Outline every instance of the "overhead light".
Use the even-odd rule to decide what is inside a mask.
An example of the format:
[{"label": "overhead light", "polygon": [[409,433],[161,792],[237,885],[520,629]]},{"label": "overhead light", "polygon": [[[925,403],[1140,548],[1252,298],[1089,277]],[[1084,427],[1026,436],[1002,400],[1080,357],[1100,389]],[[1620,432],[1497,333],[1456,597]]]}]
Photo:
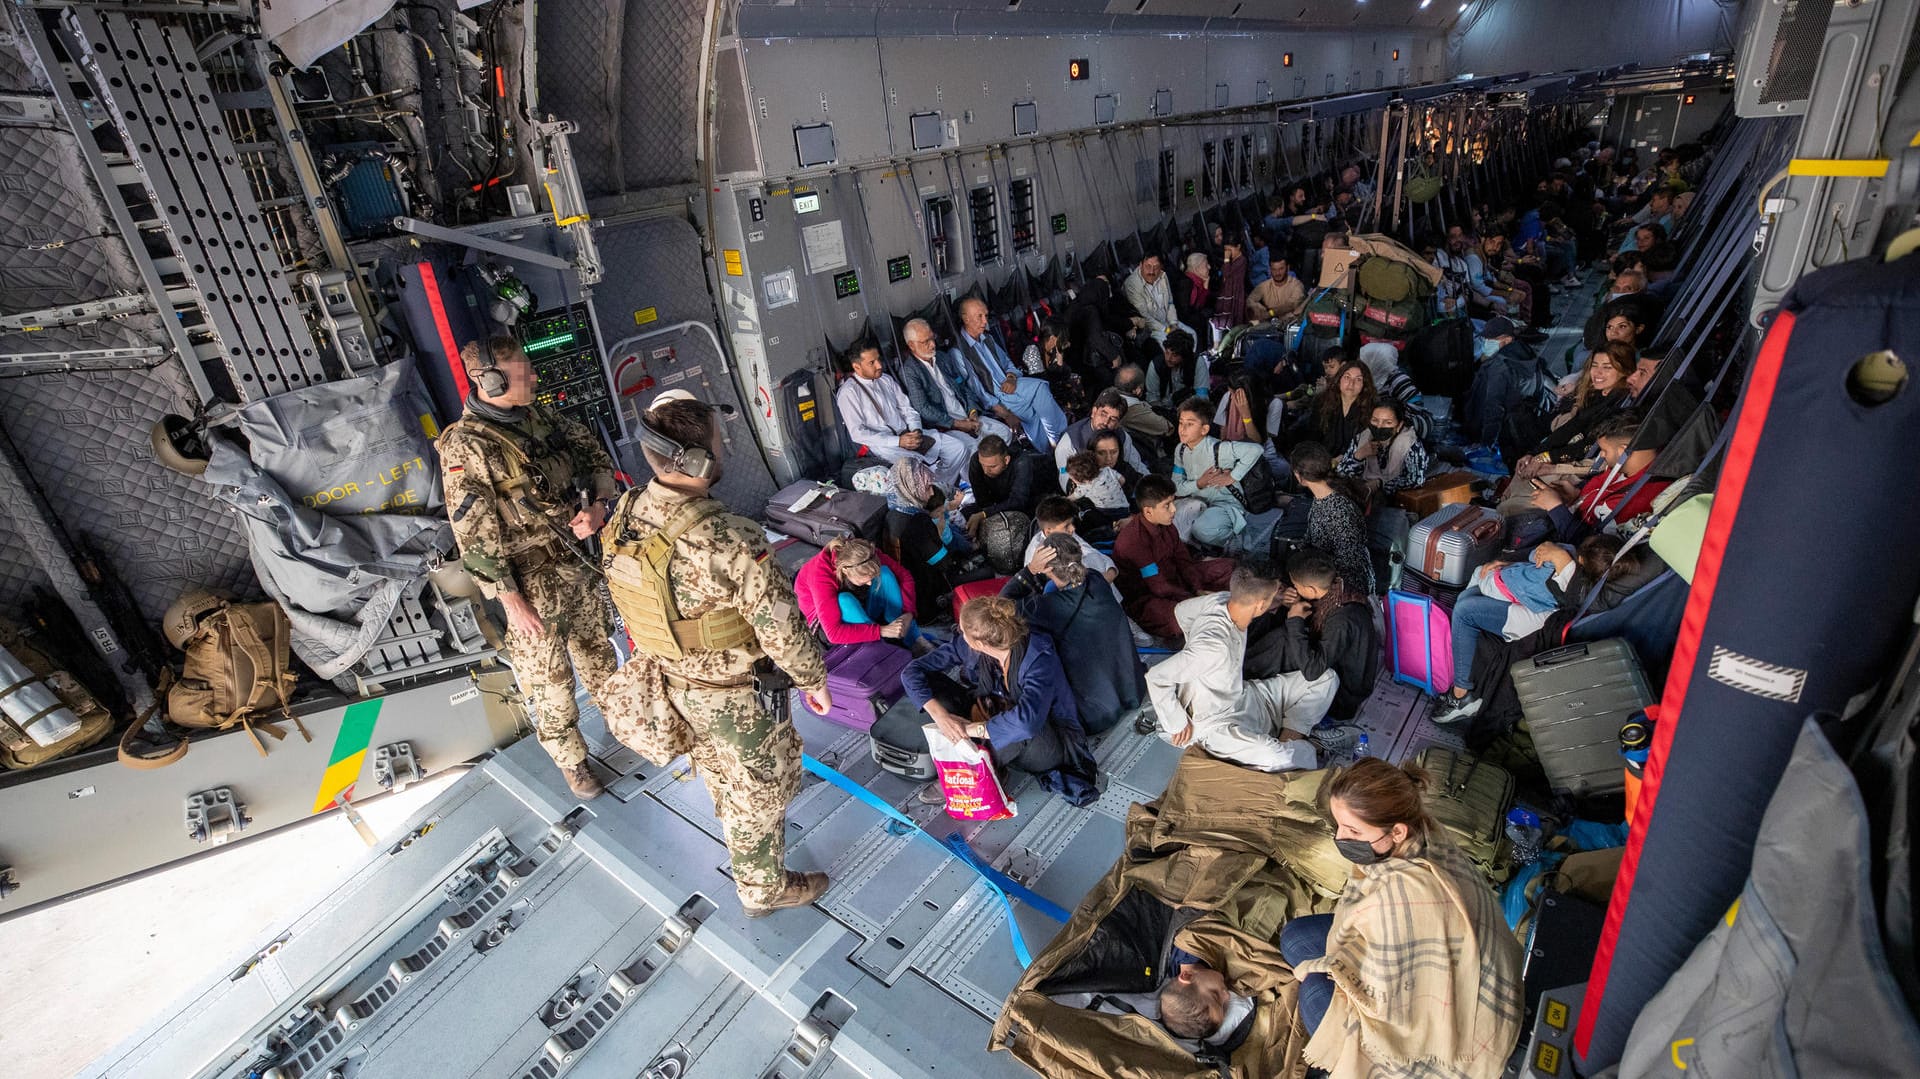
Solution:
[{"label": "overhead light", "polygon": [[1464,14],[1470,5],[1470,3],[1462,3],[1458,9],[1458,13]]},{"label": "overhead light", "polygon": [[1419,7],[1422,10],[1426,9],[1431,4],[1432,0],[1421,0]]}]

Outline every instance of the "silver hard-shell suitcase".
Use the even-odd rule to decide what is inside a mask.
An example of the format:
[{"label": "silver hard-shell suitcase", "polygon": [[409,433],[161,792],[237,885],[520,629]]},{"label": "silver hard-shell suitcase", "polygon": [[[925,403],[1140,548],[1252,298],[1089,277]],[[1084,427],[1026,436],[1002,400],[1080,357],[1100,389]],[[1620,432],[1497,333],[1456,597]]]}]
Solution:
[{"label": "silver hard-shell suitcase", "polygon": [[1407,537],[1406,567],[1432,580],[1449,585],[1465,585],[1474,569],[1488,561],[1498,551],[1505,536],[1505,522],[1495,509],[1470,504],[1455,504],[1445,506],[1414,524]]},{"label": "silver hard-shell suitcase", "polygon": [[1625,781],[1618,739],[1620,728],[1632,714],[1654,702],[1649,682],[1630,644],[1622,638],[1611,638],[1550,649],[1513,664],[1512,679],[1540,763],[1554,792],[1581,796],[1613,793],[1624,789]]}]

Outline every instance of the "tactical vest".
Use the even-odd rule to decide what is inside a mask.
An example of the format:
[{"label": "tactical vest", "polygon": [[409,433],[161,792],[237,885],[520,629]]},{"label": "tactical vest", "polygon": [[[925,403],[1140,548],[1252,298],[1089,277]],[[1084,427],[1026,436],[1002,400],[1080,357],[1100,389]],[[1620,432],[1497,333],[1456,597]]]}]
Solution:
[{"label": "tactical vest", "polygon": [[[561,462],[547,456],[537,463],[510,433],[487,421],[466,417],[444,428],[437,446],[457,437],[473,437],[497,446],[503,468],[493,474],[492,484],[503,520],[509,525],[513,535],[504,538],[506,556],[556,544],[560,539],[552,526],[566,523],[556,519],[550,507],[564,503],[566,485],[571,482],[571,461],[565,462],[569,475],[558,475],[553,467]],[[565,515],[570,519],[573,511],[569,507]]]},{"label": "tactical vest", "polygon": [[620,538],[609,546],[606,573],[608,588],[636,649],[658,659],[679,660],[689,651],[714,651],[748,646],[757,640],[746,619],[734,607],[716,609],[694,618],[683,618],[673,594],[668,570],[678,540],[685,532],[707,519],[727,511],[725,504],[713,499],[693,499],[676,511],[660,529],[639,540],[624,526],[630,500],[621,506],[622,526],[613,533]]}]

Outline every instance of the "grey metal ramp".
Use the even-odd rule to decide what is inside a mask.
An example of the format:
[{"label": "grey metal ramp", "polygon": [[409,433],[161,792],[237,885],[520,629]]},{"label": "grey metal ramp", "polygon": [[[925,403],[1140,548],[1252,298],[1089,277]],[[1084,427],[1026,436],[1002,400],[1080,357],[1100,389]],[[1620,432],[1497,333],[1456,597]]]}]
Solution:
[{"label": "grey metal ramp", "polygon": [[[740,1077],[1026,1075],[1021,1064],[985,1050],[992,1017],[1019,975],[1000,905],[969,870],[922,840],[889,834],[878,814],[826,783],[810,782],[792,807],[790,859],[796,867],[831,869],[837,885],[819,906],[748,921],[739,909],[705,788],[682,760],[660,769],[607,742],[594,712],[587,725],[611,794],[581,807],[535,741],[524,739],[464,778],[421,812],[410,840],[373,854],[361,868],[85,1073],[118,1077],[375,1077],[438,1074],[525,1079],[649,1075]],[[967,826],[911,802],[915,785],[879,772],[866,753],[865,737],[801,716],[808,749],[920,818],[964,832],[981,855],[1069,909],[1119,854],[1125,807],[1162,789],[1178,752],[1121,724],[1097,745],[1108,787],[1096,805],[1076,810],[1025,781],[1014,785],[1017,819]],[[1020,925],[1037,951],[1059,926],[1024,908]]]}]

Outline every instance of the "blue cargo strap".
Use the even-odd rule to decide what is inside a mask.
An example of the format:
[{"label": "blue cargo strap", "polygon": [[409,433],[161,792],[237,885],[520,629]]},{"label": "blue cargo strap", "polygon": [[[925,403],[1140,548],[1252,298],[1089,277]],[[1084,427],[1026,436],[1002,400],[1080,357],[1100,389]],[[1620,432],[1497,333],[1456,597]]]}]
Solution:
[{"label": "blue cargo strap", "polygon": [[1053,920],[1064,923],[1071,917],[1068,911],[997,870],[980,858],[957,830],[942,840],[925,831],[917,822],[843,773],[807,754],[803,754],[803,767],[817,777],[835,786],[876,811],[893,823],[900,825],[946,851],[974,871],[997,897],[1005,911],[1015,954],[1023,969],[1031,964],[1032,958],[1012,906],[1015,897]]}]

